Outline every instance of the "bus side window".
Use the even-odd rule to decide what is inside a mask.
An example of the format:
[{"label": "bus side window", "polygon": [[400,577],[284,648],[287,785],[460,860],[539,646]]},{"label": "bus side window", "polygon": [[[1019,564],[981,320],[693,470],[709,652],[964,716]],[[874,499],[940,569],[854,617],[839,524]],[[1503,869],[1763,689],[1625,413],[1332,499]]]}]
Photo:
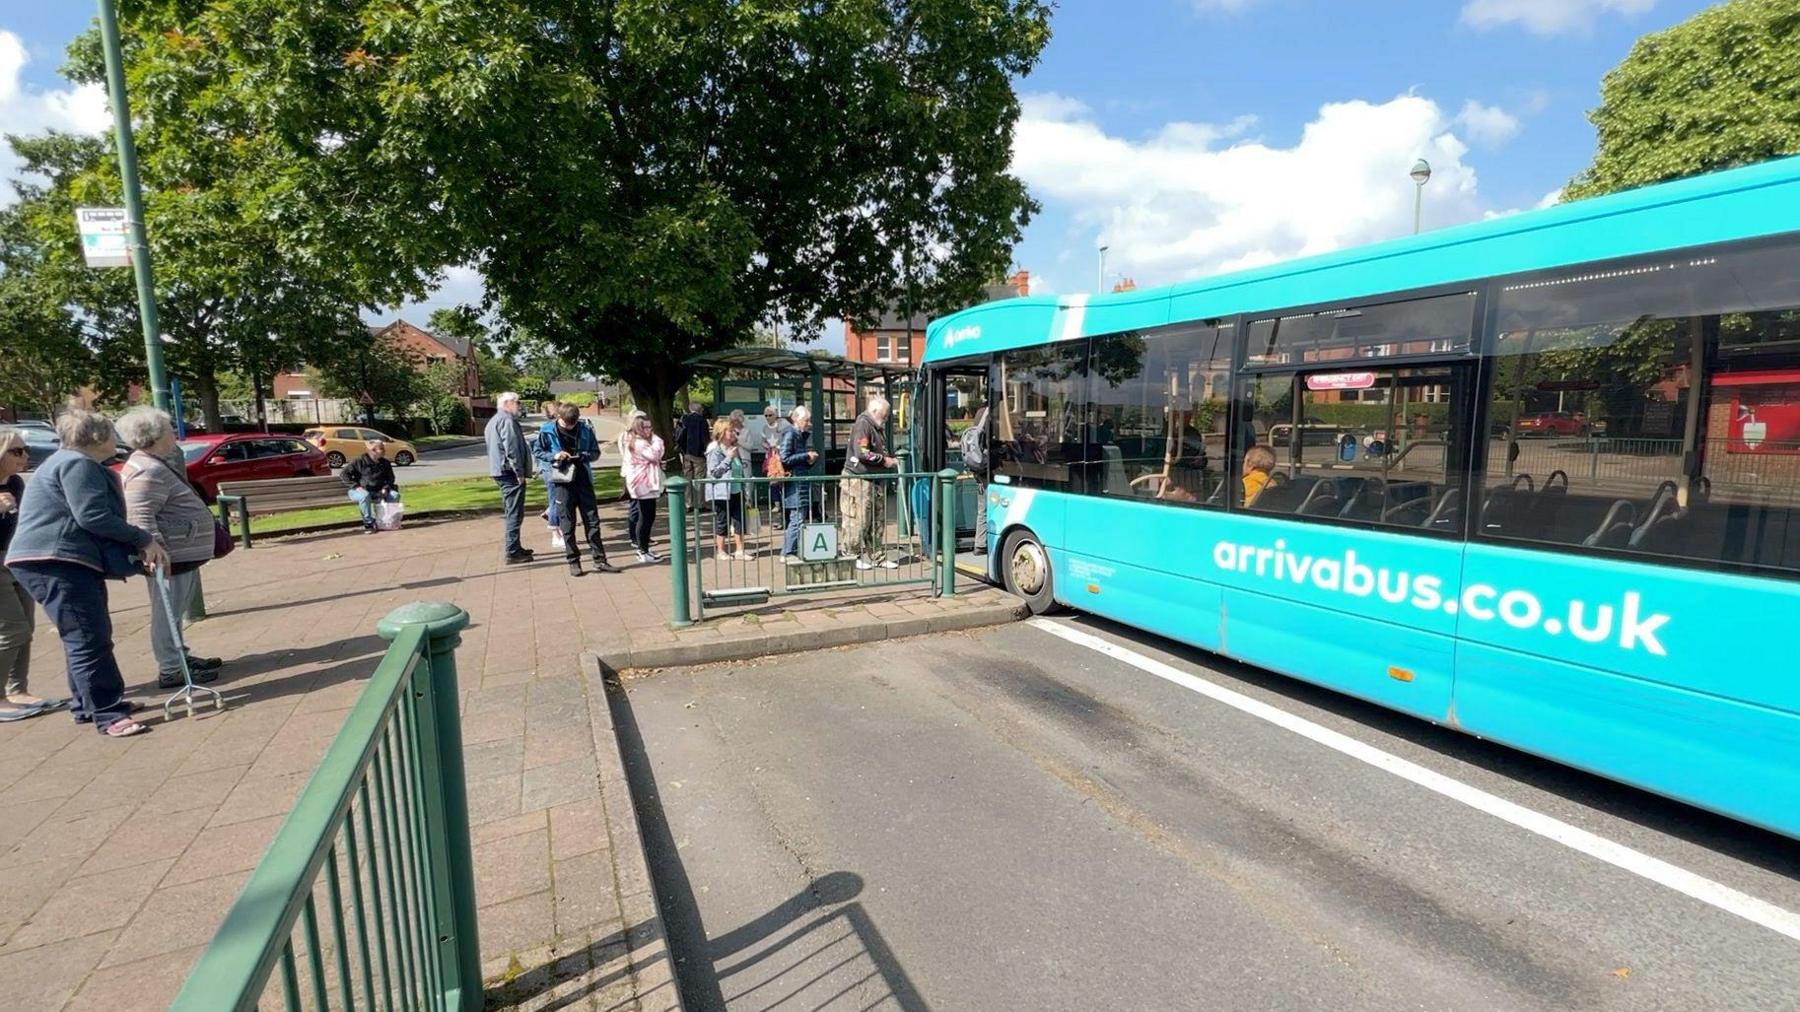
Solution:
[{"label": "bus side window", "polygon": [[1095,338],[1091,357],[1088,408],[1093,427],[1084,451],[1087,494],[1178,503],[1221,505],[1226,461],[1224,427],[1228,410],[1228,371],[1232,348],[1232,325],[1197,323]]},{"label": "bus side window", "polygon": [[1504,289],[1499,293],[1495,360],[1489,372],[1489,451],[1480,531],[1491,537],[1800,572],[1800,280],[1792,269],[1794,246],[1790,245],[1668,260],[1630,270],[1582,270]]},{"label": "bus side window", "polygon": [[993,413],[994,429],[989,440],[992,473],[1010,477],[1016,484],[1079,492],[1082,430],[1085,424],[1082,401],[1087,369],[1086,341],[1006,352],[997,359],[996,409]]},{"label": "bus side window", "polygon": [[1252,430],[1266,435],[1241,447],[1239,504],[1254,511],[1353,521],[1373,526],[1460,533],[1465,476],[1456,447],[1453,393],[1467,388],[1455,378],[1468,367],[1422,366],[1338,372],[1282,372],[1251,375],[1248,386]]}]

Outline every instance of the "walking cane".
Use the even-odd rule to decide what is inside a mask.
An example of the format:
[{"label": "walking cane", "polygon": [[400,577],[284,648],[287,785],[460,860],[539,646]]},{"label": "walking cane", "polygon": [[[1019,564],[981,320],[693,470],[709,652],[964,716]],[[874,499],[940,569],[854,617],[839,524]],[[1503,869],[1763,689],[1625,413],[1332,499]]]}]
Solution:
[{"label": "walking cane", "polygon": [[184,680],[184,688],[170,696],[162,705],[165,723],[172,720],[171,708],[179,701],[190,718],[195,714],[195,693],[203,693],[211,696],[215,710],[222,710],[224,706],[222,694],[208,687],[194,685],[182,634],[181,618],[174,609],[168,578],[161,568],[153,574],[153,580],[164,606],[162,610],[181,658],[181,668]]}]

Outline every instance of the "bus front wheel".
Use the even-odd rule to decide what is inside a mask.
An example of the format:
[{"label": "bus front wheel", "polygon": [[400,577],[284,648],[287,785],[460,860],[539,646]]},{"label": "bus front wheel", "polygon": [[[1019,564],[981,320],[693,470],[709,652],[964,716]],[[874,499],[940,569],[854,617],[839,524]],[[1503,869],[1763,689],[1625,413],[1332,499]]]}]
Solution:
[{"label": "bus front wheel", "polygon": [[1003,573],[1007,588],[1025,601],[1032,614],[1041,616],[1054,608],[1053,575],[1047,551],[1030,531],[1019,530],[1011,533],[1007,538],[1002,556]]}]

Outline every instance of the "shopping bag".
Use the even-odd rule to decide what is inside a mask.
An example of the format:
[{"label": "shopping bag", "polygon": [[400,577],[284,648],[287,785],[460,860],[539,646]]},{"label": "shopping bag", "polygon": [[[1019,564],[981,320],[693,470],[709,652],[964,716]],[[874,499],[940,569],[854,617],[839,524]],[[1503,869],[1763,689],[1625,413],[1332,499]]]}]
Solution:
[{"label": "shopping bag", "polygon": [[392,502],[382,502],[377,505],[375,513],[376,526],[379,530],[390,531],[397,530],[401,527],[404,514],[404,507],[402,503],[396,501]]}]

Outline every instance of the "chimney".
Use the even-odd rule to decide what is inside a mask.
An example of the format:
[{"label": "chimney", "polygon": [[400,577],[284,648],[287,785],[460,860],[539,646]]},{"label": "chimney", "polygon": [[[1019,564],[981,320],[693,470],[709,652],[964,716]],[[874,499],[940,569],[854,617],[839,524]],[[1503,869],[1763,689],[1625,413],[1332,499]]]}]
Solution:
[{"label": "chimney", "polygon": [[1133,279],[1126,277],[1119,280],[1112,288],[1112,293],[1117,293],[1133,291],[1137,290],[1137,285]]}]

